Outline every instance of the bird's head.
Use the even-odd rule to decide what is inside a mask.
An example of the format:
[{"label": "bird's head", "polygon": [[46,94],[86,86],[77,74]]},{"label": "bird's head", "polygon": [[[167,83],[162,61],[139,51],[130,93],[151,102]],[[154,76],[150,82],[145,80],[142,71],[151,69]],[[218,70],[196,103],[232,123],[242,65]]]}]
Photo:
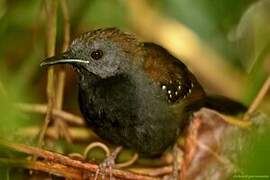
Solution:
[{"label": "bird's head", "polygon": [[108,28],[106,29],[100,29],[88,32],[83,34],[79,37],[73,40],[68,50],[60,55],[48,58],[44,60],[41,64],[41,66],[45,66],[59,64],[71,64],[77,69],[79,73],[83,70],[101,78],[106,78],[129,71],[135,64],[140,64],[141,60],[141,44],[133,35],[121,32],[121,31],[115,28]]}]

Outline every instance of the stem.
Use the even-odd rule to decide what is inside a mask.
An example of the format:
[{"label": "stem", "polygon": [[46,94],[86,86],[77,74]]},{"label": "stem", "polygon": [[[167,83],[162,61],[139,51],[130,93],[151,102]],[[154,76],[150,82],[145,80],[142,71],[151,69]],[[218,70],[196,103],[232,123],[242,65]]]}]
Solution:
[{"label": "stem", "polygon": [[[63,17],[63,38],[62,52],[64,52],[68,49],[70,38],[70,30],[69,13],[68,9],[67,2],[66,0],[61,0],[61,6]],[[58,79],[57,93],[56,100],[56,109],[62,109],[63,100],[63,96],[65,81],[65,72],[62,67],[59,72]]]},{"label": "stem", "polygon": [[[47,6],[47,17],[48,23],[47,37],[48,41],[47,46],[47,56],[50,57],[54,55],[55,53],[56,33],[56,19],[57,5],[57,1],[55,0],[49,0],[45,1],[45,6]],[[48,106],[46,115],[43,126],[42,126],[38,140],[38,147],[41,147],[47,129],[52,115],[52,111],[54,104],[54,70],[51,66],[48,70],[48,74],[47,89],[46,88],[48,102]],[[36,157],[33,158],[36,159]]]},{"label": "stem", "polygon": [[[68,112],[66,112],[62,110],[52,109],[52,115],[56,117],[60,118],[66,121],[75,125],[79,125],[80,126],[85,124],[84,120],[80,117],[75,115]],[[47,112],[48,106],[44,104],[36,104],[20,103],[16,103],[15,106],[19,109],[26,112],[33,112],[45,114]]]},{"label": "stem", "polygon": [[[45,159],[50,162],[47,164],[53,164],[55,163],[59,164],[70,167],[70,168],[79,169],[81,173],[83,172],[87,172],[94,173],[98,170],[98,165],[80,161],[79,160],[75,160],[63,155],[45,150],[39,148],[26,145],[8,142],[0,139],[0,143],[1,145],[16,151],[25,153],[30,155],[34,155]],[[152,180],[156,179],[156,178],[151,177],[133,173],[121,170],[115,169],[113,169],[112,172],[113,175],[121,179],[125,179],[144,180]],[[54,172],[54,168],[52,165],[50,171]],[[33,161],[37,163],[39,161]]]},{"label": "stem", "polygon": [[64,31],[63,42],[62,51],[64,52],[68,49],[70,40],[70,20],[68,8],[67,2],[68,1],[64,0],[59,1],[61,2],[61,7],[63,15],[63,21]]},{"label": "stem", "polygon": [[[100,140],[92,131],[87,128],[81,127],[71,127],[69,128],[71,136],[73,137],[74,141],[78,141],[80,142],[85,141],[83,142],[95,141]],[[28,137],[32,137],[36,135],[38,133],[39,129],[37,126],[33,126],[25,128],[24,128],[20,130],[15,134],[18,134],[19,136]],[[55,128],[51,127],[49,127],[46,132],[46,137],[53,139],[57,139],[57,133]]]},{"label": "stem", "polygon": [[[61,8],[63,16],[63,41],[62,52],[64,52],[68,49],[70,38],[70,21],[68,8],[66,0],[60,0],[61,4]],[[58,73],[57,83],[56,92],[56,98],[55,107],[57,110],[61,110],[63,105],[64,90],[65,84],[65,79],[66,75],[65,71],[63,67],[60,67]],[[54,126],[58,129],[59,135],[63,135],[68,142],[72,142],[72,140],[69,132],[68,127],[66,123],[60,119],[56,119],[56,121],[54,121]]]},{"label": "stem", "polygon": [[268,76],[268,77],[264,83],[262,87],[254,100],[249,107],[249,108],[244,117],[245,120],[247,120],[251,114],[255,111],[265,96],[268,91],[270,87],[270,76]]},{"label": "stem", "polygon": [[33,161],[18,159],[14,159],[0,158],[0,163],[3,164],[14,167],[19,167],[46,172],[54,175],[64,177],[70,179],[82,179],[82,174],[79,170],[63,165],[55,163],[38,161]]}]

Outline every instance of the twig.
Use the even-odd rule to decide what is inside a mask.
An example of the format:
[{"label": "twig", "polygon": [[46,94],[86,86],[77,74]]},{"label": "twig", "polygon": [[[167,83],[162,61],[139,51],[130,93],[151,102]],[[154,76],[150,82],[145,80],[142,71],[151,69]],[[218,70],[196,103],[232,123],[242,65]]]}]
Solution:
[{"label": "twig", "polygon": [[237,126],[237,127],[241,128],[246,129],[251,127],[252,123],[251,121],[243,121],[242,119],[238,119],[235,117],[219,113],[218,115],[223,118],[221,119],[223,120],[227,123],[231,125]]},{"label": "twig", "polygon": [[[66,0],[60,0],[62,13],[63,15],[63,39],[62,52],[64,52],[68,49],[70,38],[70,30],[69,13],[68,9],[67,2]],[[66,74],[63,68],[64,67],[60,67],[58,73],[56,92],[56,97],[55,108],[59,110],[62,109],[63,101],[64,88],[65,84],[65,80]],[[71,137],[69,132],[68,125],[63,121],[59,119],[59,120],[54,121],[54,126],[58,129],[59,135],[63,135],[68,142],[72,142],[72,137]]]},{"label": "twig", "polygon": [[90,151],[94,148],[98,147],[102,149],[106,154],[107,158],[110,154],[110,149],[104,144],[100,142],[93,142],[89,144],[85,149],[83,155],[84,158],[87,159],[87,156],[89,152]]},{"label": "twig", "polygon": [[136,173],[143,174],[149,176],[156,177],[161,176],[172,173],[173,171],[173,170],[172,166],[163,166],[165,167],[157,168],[128,168],[128,170]]},{"label": "twig", "polygon": [[[74,141],[84,141],[86,142],[99,140],[99,139],[89,128],[79,127],[71,127],[69,128],[71,136],[73,137]],[[18,135],[29,137],[33,137],[34,136],[39,132],[39,128],[37,126],[33,126],[31,127],[23,128],[19,130],[16,134],[18,133]],[[55,139],[57,138],[57,133],[55,128],[51,127],[49,127],[46,132],[46,136],[50,138]]]},{"label": "twig", "polygon": [[270,87],[270,76],[268,76],[268,77],[264,83],[262,87],[254,100],[249,107],[249,108],[244,117],[244,121],[245,120],[249,119],[249,116],[256,110],[260,103],[263,99],[268,91]]},{"label": "twig", "polygon": [[63,35],[64,33],[63,39],[63,43],[62,50],[63,52],[67,50],[69,46],[70,38],[70,21],[68,7],[67,2],[68,1],[64,0],[59,1],[61,2],[61,7],[63,16],[63,20],[64,26],[63,24],[64,30]]},{"label": "twig", "polygon": [[[64,111],[62,110],[52,109],[52,115],[56,117],[60,118],[70,123],[77,125],[83,125],[85,124],[84,120],[80,117]],[[29,112],[33,112],[45,114],[47,111],[47,107],[49,106],[42,104],[37,104],[19,103],[14,104],[21,110],[24,111]]]},{"label": "twig", "polygon": [[234,169],[236,170],[237,169],[233,163],[227,158],[220,155],[210,148],[210,147],[203,143],[197,140],[195,140],[195,144],[196,144],[203,149],[211,154],[215,159],[226,167],[226,168],[231,170]]},{"label": "twig", "polygon": [[82,161],[86,159],[83,157],[84,156],[79,153],[71,153],[67,155],[73,159],[77,159]]},{"label": "twig", "polygon": [[118,163],[114,166],[117,168],[124,168],[130,166],[135,163],[138,159],[139,157],[138,153],[135,153],[130,160],[127,161],[122,163]]},{"label": "twig", "polygon": [[0,164],[4,164],[8,166],[17,167],[27,168],[28,169],[41,171],[58,176],[61,176],[70,179],[82,179],[82,172],[74,168],[69,167],[61,164],[55,163],[38,161],[34,161],[18,159],[14,159],[0,158]]},{"label": "twig", "polygon": [[[87,171],[93,173],[95,173],[98,168],[97,164],[93,164],[72,159],[67,156],[45,150],[38,148],[22,144],[19,144],[8,142],[4,140],[0,140],[0,144],[3,146],[7,147],[16,151],[25,153],[31,155],[35,155],[43,158],[49,161],[56,163],[60,163],[60,164],[79,169],[82,171]],[[151,180],[156,179],[151,177],[137,174],[129,172],[116,169],[113,169],[112,172],[114,176],[120,178],[125,179],[129,179],[140,180],[142,179],[147,180]]]},{"label": "twig", "polygon": [[65,73],[63,69],[59,69],[61,70],[58,73],[58,85],[56,89],[57,89],[56,94],[56,96],[55,109],[60,110],[62,109],[63,99],[64,88],[65,80]]},{"label": "twig", "polygon": [[[47,29],[48,27],[47,36],[48,41],[47,44],[47,56],[50,57],[54,55],[55,53],[56,33],[56,19],[57,5],[57,1],[53,0],[50,1],[50,4],[48,1],[50,0],[44,2],[48,9],[47,14],[47,18],[48,22]],[[54,104],[54,70],[51,66],[48,70],[48,75],[47,86],[46,93],[47,91],[48,104],[47,113],[45,118],[44,123],[40,131],[40,134],[38,140],[38,147],[41,147],[47,129],[51,118],[52,111]],[[47,6],[51,5],[50,6],[50,7]],[[36,159],[36,157],[33,158]]]}]

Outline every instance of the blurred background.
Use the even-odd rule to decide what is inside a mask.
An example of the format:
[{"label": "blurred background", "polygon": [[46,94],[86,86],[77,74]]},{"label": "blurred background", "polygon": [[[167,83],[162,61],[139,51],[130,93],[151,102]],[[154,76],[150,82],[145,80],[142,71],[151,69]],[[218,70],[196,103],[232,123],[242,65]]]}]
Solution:
[{"label": "blurred background", "polygon": [[[195,1],[187,0],[129,0],[68,0],[71,30],[71,39],[83,32],[103,27],[117,27],[125,31],[134,33],[143,41],[149,41],[158,43],[167,49],[175,56],[183,61],[196,76],[209,93],[224,95],[235,99],[247,105],[251,103],[269,74],[270,70],[270,0],[199,0]],[[46,57],[46,37],[47,23],[43,0],[0,0],[0,115],[0,131],[1,137],[24,143],[31,144],[36,141],[36,136],[27,137],[17,134],[22,128],[33,127],[40,127],[44,119],[44,115],[22,113],[13,108],[13,103],[21,102],[34,103],[46,103],[46,85],[47,71],[39,67],[39,63]],[[77,93],[76,76],[70,67],[65,67],[67,74],[64,95],[64,109],[68,111],[79,115],[77,100]],[[57,52],[60,52],[63,41],[63,19],[60,9],[57,13]],[[270,115],[270,98],[268,94],[259,108],[265,113]],[[57,150],[64,151],[61,142]],[[70,149],[75,149],[73,145]]]}]

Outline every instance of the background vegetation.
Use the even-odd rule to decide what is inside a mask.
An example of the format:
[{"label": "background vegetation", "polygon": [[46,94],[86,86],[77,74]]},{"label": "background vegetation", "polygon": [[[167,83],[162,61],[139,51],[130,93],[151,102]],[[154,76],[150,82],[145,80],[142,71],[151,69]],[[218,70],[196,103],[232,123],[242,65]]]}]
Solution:
[{"label": "background vegetation", "polygon": [[[102,27],[117,27],[125,31],[134,32],[142,41],[153,41],[163,46],[180,59],[193,71],[209,93],[224,95],[238,100],[249,106],[253,101],[269,75],[270,69],[270,0],[199,0],[195,1],[185,0],[138,0],[134,1],[116,0],[66,0],[69,17],[71,39],[82,32]],[[42,0],[29,0],[25,1],[13,0],[0,0],[0,125],[0,138],[13,142],[26,144],[34,146],[39,146],[38,134],[44,122],[44,117],[47,100],[46,92],[47,80],[47,70],[39,68],[39,64],[49,53],[50,36],[46,33],[54,27],[51,26],[53,15],[52,3]],[[69,67],[64,67],[66,73],[63,106],[65,111],[75,114],[78,121],[74,122],[55,125],[54,121],[49,123],[49,134],[46,135],[45,148],[51,150],[66,154],[77,152],[82,152],[86,145],[97,138],[80,125],[79,113],[77,101],[77,95],[76,76]],[[270,176],[269,171],[270,153],[269,136],[265,135],[258,139],[255,135],[252,151],[243,155],[242,159],[248,160],[244,167],[247,173]],[[65,16],[61,2],[57,0],[56,19],[56,54],[63,50],[63,43],[66,39],[65,24]],[[23,178],[27,173],[23,170],[10,168],[3,158],[24,157],[22,154],[18,154],[3,147],[1,151],[0,160],[4,168],[0,169],[1,179],[10,177],[11,172],[15,171],[12,177],[17,178],[17,173]],[[270,111],[270,97],[268,92],[259,103],[260,107],[255,107],[269,117]],[[61,67],[55,71],[55,76],[60,77]],[[99,158],[101,153],[97,151],[93,156]],[[70,133],[62,133],[62,128],[66,129]],[[261,166],[264,162],[269,164]]]}]

